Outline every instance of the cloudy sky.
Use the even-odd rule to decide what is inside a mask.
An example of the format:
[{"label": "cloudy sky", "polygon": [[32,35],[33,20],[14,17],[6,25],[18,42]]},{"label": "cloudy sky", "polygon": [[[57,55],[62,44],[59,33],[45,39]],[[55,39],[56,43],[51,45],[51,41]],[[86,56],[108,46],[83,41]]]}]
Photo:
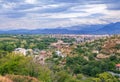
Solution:
[{"label": "cloudy sky", "polygon": [[101,24],[106,24],[120,21],[120,0],[0,0],[0,29],[27,29],[46,28],[50,28],[63,27],[67,27],[77,25],[82,25]]}]

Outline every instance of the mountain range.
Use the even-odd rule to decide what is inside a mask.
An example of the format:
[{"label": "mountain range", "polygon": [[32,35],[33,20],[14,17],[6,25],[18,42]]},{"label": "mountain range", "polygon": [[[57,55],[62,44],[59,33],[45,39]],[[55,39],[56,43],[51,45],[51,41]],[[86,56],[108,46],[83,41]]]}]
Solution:
[{"label": "mountain range", "polygon": [[117,23],[113,23],[102,25],[98,24],[100,25],[84,25],[74,26],[62,28],[58,27],[59,28],[49,29],[38,29],[32,30],[22,29],[14,30],[0,31],[0,34],[120,34],[120,22],[115,22]]}]

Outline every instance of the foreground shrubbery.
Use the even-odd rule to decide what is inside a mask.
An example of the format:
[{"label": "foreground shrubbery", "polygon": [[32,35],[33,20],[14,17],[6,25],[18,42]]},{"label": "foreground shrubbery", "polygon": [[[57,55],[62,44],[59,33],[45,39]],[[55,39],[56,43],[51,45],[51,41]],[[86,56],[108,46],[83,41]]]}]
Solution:
[{"label": "foreground shrubbery", "polygon": [[[44,82],[51,82],[50,74],[50,70],[46,67],[43,67],[33,62],[33,61],[32,57],[26,57],[21,55],[7,54],[7,55],[0,59],[0,73],[3,77],[4,76],[8,74],[17,75],[26,76],[34,77]],[[15,75],[14,79],[16,78],[21,80],[23,79],[17,78],[18,77],[20,76],[17,76],[17,77]],[[21,82],[31,82],[29,81],[18,81]],[[10,77],[12,77],[11,75]],[[15,82],[17,82],[16,80]]]}]

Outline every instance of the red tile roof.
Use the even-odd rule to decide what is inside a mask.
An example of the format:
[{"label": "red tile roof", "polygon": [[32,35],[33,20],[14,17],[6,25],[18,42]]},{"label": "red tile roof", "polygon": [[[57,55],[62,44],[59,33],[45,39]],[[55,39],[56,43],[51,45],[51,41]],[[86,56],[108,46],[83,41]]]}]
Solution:
[{"label": "red tile roof", "polygon": [[116,64],[116,67],[120,67],[120,64]]}]

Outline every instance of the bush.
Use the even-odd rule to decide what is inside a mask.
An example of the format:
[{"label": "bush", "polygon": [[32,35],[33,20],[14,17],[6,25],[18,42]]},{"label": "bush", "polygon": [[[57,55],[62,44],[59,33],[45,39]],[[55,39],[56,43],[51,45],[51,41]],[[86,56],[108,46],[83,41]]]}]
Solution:
[{"label": "bush", "polygon": [[[15,75],[28,76],[38,78],[38,79],[43,81],[46,82],[51,82],[51,72],[47,67],[43,67],[37,64],[32,61],[33,59],[30,57],[26,57],[21,55],[9,54],[4,57],[0,59],[0,74],[3,75],[9,74],[12,75],[10,74]],[[21,82],[23,81],[21,80],[24,80],[23,76],[20,80],[20,81]],[[17,82],[20,82],[19,81],[15,81]],[[13,79],[15,80],[15,78]],[[30,82],[32,82],[31,80]]]}]

